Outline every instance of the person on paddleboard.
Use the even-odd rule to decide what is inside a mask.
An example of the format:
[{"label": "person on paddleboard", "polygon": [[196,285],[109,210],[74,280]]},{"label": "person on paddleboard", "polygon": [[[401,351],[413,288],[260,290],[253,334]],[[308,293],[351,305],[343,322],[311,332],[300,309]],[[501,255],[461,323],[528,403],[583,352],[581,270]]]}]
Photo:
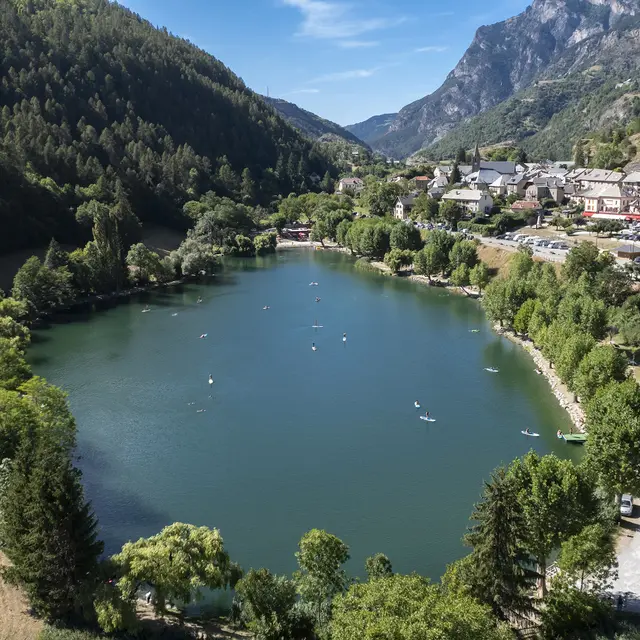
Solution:
[{"label": "person on paddleboard", "polygon": [[425,416],[426,419],[428,420],[430,416],[428,411],[426,411]]},{"label": "person on paddleboard", "polygon": [[531,433],[529,428],[527,428],[529,427],[525,428],[525,434],[530,435]]},{"label": "person on paddleboard", "polygon": [[211,386],[214,382],[213,377],[212,379],[212,374],[209,374],[209,379],[208,381]]}]

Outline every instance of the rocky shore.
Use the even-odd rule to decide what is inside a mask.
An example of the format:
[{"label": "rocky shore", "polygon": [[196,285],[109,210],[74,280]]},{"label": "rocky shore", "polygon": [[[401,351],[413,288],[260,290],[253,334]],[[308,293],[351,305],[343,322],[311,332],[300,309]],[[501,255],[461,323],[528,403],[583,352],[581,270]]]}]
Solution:
[{"label": "rocky shore", "polygon": [[541,373],[548,381],[552,391],[561,406],[566,410],[574,425],[575,430],[582,433],[585,432],[585,415],[582,406],[574,400],[574,395],[562,382],[556,373],[551,367],[550,363],[534,345],[531,341],[524,340],[512,332],[496,327],[497,332],[521,347],[530,354],[536,366]]}]

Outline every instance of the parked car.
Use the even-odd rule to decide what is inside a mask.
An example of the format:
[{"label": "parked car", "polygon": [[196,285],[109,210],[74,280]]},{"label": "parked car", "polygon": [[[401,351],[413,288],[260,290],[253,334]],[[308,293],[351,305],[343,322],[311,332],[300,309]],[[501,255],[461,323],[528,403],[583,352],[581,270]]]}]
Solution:
[{"label": "parked car", "polygon": [[628,494],[623,494],[621,498],[620,509],[620,513],[624,516],[631,516],[633,512],[633,499],[632,495]]}]

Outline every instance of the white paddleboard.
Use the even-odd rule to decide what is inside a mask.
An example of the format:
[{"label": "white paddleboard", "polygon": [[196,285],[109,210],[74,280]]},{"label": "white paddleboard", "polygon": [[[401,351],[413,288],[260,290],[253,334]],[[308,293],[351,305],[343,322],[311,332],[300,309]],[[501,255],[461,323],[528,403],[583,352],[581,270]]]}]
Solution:
[{"label": "white paddleboard", "polygon": [[420,403],[414,402],[415,409],[416,408],[421,408],[421,407]]},{"label": "white paddleboard", "polygon": [[539,437],[539,434],[537,433],[528,433],[523,430],[520,432],[524,435],[531,437]]},{"label": "white paddleboard", "polygon": [[428,418],[424,416],[420,416],[420,419],[429,422],[436,422],[436,420],[432,418]]}]

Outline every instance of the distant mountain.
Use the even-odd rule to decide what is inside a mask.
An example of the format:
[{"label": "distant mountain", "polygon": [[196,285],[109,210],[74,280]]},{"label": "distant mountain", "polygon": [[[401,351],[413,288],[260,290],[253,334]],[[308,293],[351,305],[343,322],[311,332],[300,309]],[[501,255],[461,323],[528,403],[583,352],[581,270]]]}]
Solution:
[{"label": "distant mountain", "polygon": [[[579,75],[588,70],[601,73],[603,81],[631,77],[640,68],[640,0],[535,0],[524,12],[505,21],[478,29],[472,43],[440,88],[433,93],[403,108],[380,138],[371,141],[373,148],[388,155],[401,157],[438,142],[462,123],[518,94],[522,101],[535,100],[530,95],[517,93],[542,82],[579,84]],[[556,107],[551,99],[547,101],[547,121],[581,97],[579,93],[566,101],[561,96]],[[517,122],[521,114],[517,108],[500,114],[512,119],[506,123],[512,129],[520,123],[526,129],[527,121]],[[584,86],[590,88],[592,80],[590,76]],[[526,130],[517,134],[526,138]],[[540,130],[533,127],[531,135]]]},{"label": "distant mountain", "polygon": [[328,141],[335,141],[337,137],[342,139],[349,143],[363,146],[367,146],[363,140],[339,125],[323,118],[292,103],[282,99],[273,98],[262,96],[265,101],[270,105],[287,121],[294,127],[313,140]]},{"label": "distant mountain", "polygon": [[346,126],[345,129],[353,134],[365,142],[375,147],[375,141],[388,132],[390,126],[393,122],[398,114],[394,113],[390,113],[371,117],[366,121]]}]

